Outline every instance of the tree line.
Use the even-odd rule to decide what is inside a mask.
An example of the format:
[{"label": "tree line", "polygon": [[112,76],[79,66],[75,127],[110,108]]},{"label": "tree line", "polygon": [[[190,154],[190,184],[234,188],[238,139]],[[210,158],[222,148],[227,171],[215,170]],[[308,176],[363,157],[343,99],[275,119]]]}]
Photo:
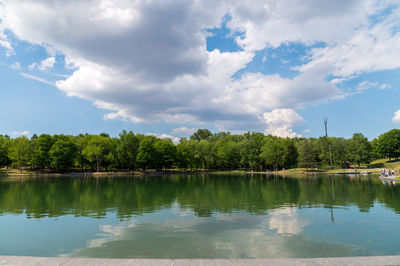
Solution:
[{"label": "tree line", "polygon": [[207,129],[200,129],[188,138],[182,138],[176,146],[170,139],[164,139],[123,130],[118,137],[112,137],[104,133],[98,135],[80,134],[76,136],[68,135],[51,135],[47,134],[33,135],[30,139],[24,136],[12,138],[6,135],[0,135],[0,167],[37,170],[43,171],[48,169],[60,171],[79,170],[84,171],[119,170],[145,170],[152,169],[161,170],[174,168],[195,170],[200,169],[210,169],[225,170],[232,169],[273,170],[301,167],[305,168],[324,167],[346,167],[353,165],[369,164],[373,160],[381,158],[395,159],[400,157],[400,129],[394,129],[370,141],[362,133],[356,133],[349,139],[337,137],[303,138],[283,138],[256,132],[249,132],[242,134],[232,134],[228,132],[221,132],[213,133]]}]

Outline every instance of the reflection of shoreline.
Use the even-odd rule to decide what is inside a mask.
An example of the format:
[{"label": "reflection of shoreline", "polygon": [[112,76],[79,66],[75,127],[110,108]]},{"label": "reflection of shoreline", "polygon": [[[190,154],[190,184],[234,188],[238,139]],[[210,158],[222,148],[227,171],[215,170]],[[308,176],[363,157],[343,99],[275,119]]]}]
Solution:
[{"label": "reflection of shoreline", "polygon": [[[356,178],[351,180],[341,176],[307,176],[303,178],[291,178],[278,176],[271,178],[261,175],[250,177],[246,175],[199,175],[193,176],[171,175],[163,177],[147,177],[133,178],[129,177],[107,178],[43,178],[43,177],[0,180],[0,212],[7,214],[25,214],[30,218],[55,217],[72,214],[81,217],[101,218],[108,212],[116,213],[119,218],[123,219],[149,212],[153,212],[179,203],[181,207],[187,210],[186,215],[194,214],[200,217],[210,217],[217,213],[233,214],[237,212],[247,212],[251,214],[263,215],[272,210],[285,206],[338,208],[355,205],[365,209],[371,208],[376,200],[381,201],[394,208],[400,214],[400,208],[396,203],[400,198],[400,194],[385,190],[379,178]],[[362,202],[358,196],[362,194]]]},{"label": "reflection of shoreline", "polygon": [[384,185],[393,185],[393,186],[397,184],[400,184],[400,179],[398,179],[393,177],[387,176],[381,176],[379,177]]}]

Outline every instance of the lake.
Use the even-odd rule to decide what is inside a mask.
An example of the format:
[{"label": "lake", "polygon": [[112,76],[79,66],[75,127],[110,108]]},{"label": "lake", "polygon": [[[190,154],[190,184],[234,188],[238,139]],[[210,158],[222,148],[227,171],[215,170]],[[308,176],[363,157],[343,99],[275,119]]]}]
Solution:
[{"label": "lake", "polygon": [[376,176],[316,175],[301,177],[254,175],[211,175],[176,175],[133,177],[22,177],[0,177],[0,255],[129,258],[270,258],[393,255],[400,254],[400,185],[384,185]]}]

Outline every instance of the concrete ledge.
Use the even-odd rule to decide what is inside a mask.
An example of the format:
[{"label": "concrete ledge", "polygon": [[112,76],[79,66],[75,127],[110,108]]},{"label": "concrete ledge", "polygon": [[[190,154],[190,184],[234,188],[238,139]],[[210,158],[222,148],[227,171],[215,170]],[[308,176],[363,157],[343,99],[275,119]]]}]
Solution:
[{"label": "concrete ledge", "polygon": [[175,265],[222,265],[220,266],[229,265],[400,265],[400,256],[377,256],[355,257],[342,257],[320,258],[316,258],[262,259],[125,259],[91,258],[62,258],[40,257],[14,256],[0,256],[0,265],[74,265]]}]

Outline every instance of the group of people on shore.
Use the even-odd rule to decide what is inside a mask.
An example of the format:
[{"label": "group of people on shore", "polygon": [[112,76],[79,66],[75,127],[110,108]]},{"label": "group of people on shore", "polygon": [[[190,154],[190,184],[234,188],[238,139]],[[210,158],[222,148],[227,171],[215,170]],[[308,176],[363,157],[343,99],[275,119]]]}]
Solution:
[{"label": "group of people on shore", "polygon": [[393,169],[385,168],[387,169],[381,169],[381,174],[386,176],[397,175],[397,172]]}]

